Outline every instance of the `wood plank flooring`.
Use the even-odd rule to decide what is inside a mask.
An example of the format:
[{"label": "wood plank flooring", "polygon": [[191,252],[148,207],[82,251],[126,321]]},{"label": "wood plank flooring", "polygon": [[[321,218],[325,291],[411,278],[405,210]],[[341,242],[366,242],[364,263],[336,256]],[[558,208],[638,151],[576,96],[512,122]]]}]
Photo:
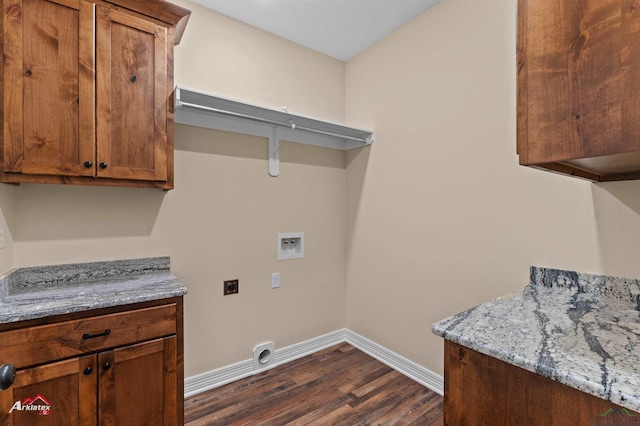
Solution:
[{"label": "wood plank flooring", "polygon": [[250,425],[332,425],[376,425],[421,426],[442,425],[442,397],[348,344],[342,343],[298,360],[189,398],[185,402],[185,425],[190,426],[217,425],[231,426]]}]

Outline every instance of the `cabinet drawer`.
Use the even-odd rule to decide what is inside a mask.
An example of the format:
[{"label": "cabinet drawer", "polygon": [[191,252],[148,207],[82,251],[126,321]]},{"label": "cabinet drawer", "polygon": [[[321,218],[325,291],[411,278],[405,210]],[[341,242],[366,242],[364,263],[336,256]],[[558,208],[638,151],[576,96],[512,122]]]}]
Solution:
[{"label": "cabinet drawer", "polygon": [[17,369],[87,353],[94,352],[164,336],[176,334],[176,304],[160,306],[100,316],[8,331],[0,333],[0,363],[13,363]]}]

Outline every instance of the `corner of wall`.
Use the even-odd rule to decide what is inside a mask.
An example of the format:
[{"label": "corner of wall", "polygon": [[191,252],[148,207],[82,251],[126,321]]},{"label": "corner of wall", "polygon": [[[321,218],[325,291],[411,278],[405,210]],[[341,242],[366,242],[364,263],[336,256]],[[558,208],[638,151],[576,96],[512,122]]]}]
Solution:
[{"label": "corner of wall", "polygon": [[13,230],[15,229],[14,222],[14,199],[15,187],[5,184],[0,184],[0,240],[3,240],[4,247],[0,249],[0,273],[4,273],[13,268]]}]

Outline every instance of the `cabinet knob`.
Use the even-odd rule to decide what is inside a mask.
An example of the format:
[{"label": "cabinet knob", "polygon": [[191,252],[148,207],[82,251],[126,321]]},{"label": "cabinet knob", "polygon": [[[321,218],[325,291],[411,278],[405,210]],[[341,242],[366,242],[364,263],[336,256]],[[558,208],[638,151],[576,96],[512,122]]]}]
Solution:
[{"label": "cabinet knob", "polygon": [[101,162],[100,164],[99,162],[99,167],[102,169],[106,169],[107,167],[107,163],[103,162]]},{"label": "cabinet knob", "polygon": [[93,371],[92,367],[88,367],[83,371],[84,375],[90,375]]},{"label": "cabinet knob", "polygon": [[28,76],[31,76],[32,75],[32,71],[30,70],[26,70],[25,74]]},{"label": "cabinet knob", "polygon": [[87,168],[91,168],[93,164],[91,161],[85,161],[84,163],[84,167]]},{"label": "cabinet knob", "polygon": [[109,370],[111,368],[111,364],[108,362],[107,362],[103,364],[102,369],[105,371]]},{"label": "cabinet knob", "polygon": [[131,76],[130,79],[131,83],[135,83],[137,79],[138,78],[134,75],[135,76]]},{"label": "cabinet knob", "polygon": [[9,388],[14,382],[16,373],[16,369],[14,365],[10,364],[5,364],[0,367],[0,390],[4,390]]}]

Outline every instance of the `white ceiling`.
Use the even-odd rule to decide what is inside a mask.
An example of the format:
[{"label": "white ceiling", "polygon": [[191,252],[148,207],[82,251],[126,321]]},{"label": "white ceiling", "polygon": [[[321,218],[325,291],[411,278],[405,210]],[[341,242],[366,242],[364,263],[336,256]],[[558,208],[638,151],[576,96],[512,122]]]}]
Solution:
[{"label": "white ceiling", "polygon": [[432,6],[440,0],[192,0],[197,3],[230,17],[341,60],[346,61]]}]

